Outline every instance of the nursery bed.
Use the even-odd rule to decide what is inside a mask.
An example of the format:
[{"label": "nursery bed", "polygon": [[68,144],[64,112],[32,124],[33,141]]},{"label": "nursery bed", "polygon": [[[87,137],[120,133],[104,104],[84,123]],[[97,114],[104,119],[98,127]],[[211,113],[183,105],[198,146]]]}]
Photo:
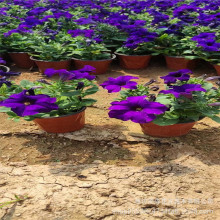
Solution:
[{"label": "nursery bed", "polygon": [[[208,119],[200,120],[188,135],[177,138],[155,138],[143,135],[138,124],[130,122],[122,122],[118,120],[109,118],[107,109],[110,103],[115,97],[101,88],[95,96],[98,100],[96,104],[86,109],[86,127],[80,131],[66,134],[47,134],[39,130],[33,122],[21,121],[17,123],[7,120],[5,114],[0,114],[0,202],[6,202],[14,199],[14,195],[27,196],[26,200],[21,203],[15,203],[6,206],[0,210],[0,219],[4,220],[9,219],[73,220],[95,219],[99,220],[150,219],[220,219],[219,207],[220,203],[220,187],[219,183],[220,175],[219,167],[220,161],[220,125]],[[165,61],[154,59],[147,69],[126,71],[121,69],[115,63],[108,73],[97,77],[97,82],[102,84],[109,76],[114,77],[126,74],[141,77],[138,81],[143,83],[153,78],[161,82],[159,76],[167,74],[169,70],[165,67]],[[16,78],[16,82],[23,79],[34,80],[44,77],[39,73],[35,71],[26,71],[12,67],[12,69],[22,71],[22,75]],[[215,75],[214,69],[202,62],[194,72],[196,76],[207,74],[211,76]]]}]

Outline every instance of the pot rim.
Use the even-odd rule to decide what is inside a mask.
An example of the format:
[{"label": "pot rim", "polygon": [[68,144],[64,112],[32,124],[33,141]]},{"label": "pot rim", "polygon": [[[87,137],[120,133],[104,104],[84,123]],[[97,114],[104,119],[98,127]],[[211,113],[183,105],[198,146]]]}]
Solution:
[{"label": "pot rim", "polygon": [[120,53],[114,52],[114,54],[119,55],[126,56],[130,56],[128,57],[132,56],[137,57],[143,56],[141,57],[146,56],[151,56],[149,57],[153,56],[151,54],[145,55],[128,55]]},{"label": "pot rim", "polygon": [[196,121],[191,121],[185,122],[177,123],[170,125],[158,125],[154,123],[152,122],[154,121],[147,123],[138,123],[141,124],[150,124],[151,123],[155,125],[163,127],[164,126],[168,126],[177,125],[178,123],[178,125],[190,123],[195,123],[199,121],[204,119],[206,117],[201,117]]},{"label": "pot rim", "polygon": [[8,54],[22,54],[20,53],[24,54],[28,54],[28,56],[30,52],[8,52]]},{"label": "pot rim", "polygon": [[6,71],[4,72],[9,72],[10,70],[10,68],[4,65],[0,65],[0,67],[2,67],[6,69]]},{"label": "pot rim", "polygon": [[67,61],[71,61],[71,59],[66,60],[54,61],[48,61],[35,59],[33,56],[30,56],[30,59],[34,61],[47,62],[47,63],[54,62],[60,62]]},{"label": "pot rim", "polygon": [[40,119],[38,120],[43,119],[47,119],[58,118],[62,118],[77,114],[82,112],[86,110],[87,107],[85,106],[83,107],[79,110],[76,112],[65,115],[60,116],[56,117],[51,117],[37,118],[33,119],[35,120],[36,119]]},{"label": "pot rim", "polygon": [[192,61],[193,60],[197,60],[195,59],[188,59],[183,56],[171,56],[165,55],[165,57],[176,58],[178,59],[179,57],[181,59],[182,58],[186,60]]},{"label": "pot rim", "polygon": [[[82,60],[82,59],[78,59],[78,58],[71,58],[72,60],[79,60],[79,61],[93,61],[93,62],[108,61],[112,60],[116,58],[116,55],[115,54],[111,54],[112,56],[111,58],[108,59],[104,59],[104,60]],[[110,53],[109,53],[110,54]]]}]

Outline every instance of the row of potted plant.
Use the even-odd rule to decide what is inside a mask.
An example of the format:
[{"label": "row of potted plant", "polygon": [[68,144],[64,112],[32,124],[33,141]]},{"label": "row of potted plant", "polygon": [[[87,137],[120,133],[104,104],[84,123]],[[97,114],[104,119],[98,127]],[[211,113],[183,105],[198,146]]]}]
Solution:
[{"label": "row of potted plant", "polygon": [[[77,64],[81,60],[104,60],[112,58],[110,52],[116,53],[120,58],[121,65],[126,68],[137,69],[142,65],[146,66],[151,56],[161,54],[165,55],[168,67],[173,69],[190,68],[192,69],[195,65],[194,60],[198,58],[203,59],[213,64],[219,73],[220,53],[220,48],[219,17],[218,5],[215,1],[207,0],[205,4],[198,0],[177,1],[173,0],[168,3],[163,1],[140,1],[136,0],[128,1],[107,0],[99,1],[86,1],[80,5],[75,1],[68,4],[65,0],[57,1],[43,1],[9,2],[4,0],[0,2],[1,13],[0,22],[0,53],[5,52],[27,52],[32,55],[34,60],[53,61],[69,60],[74,57]],[[136,66],[131,66],[127,59],[136,59]],[[33,61],[29,61],[29,66],[33,65]],[[183,62],[183,66],[179,66],[180,62]],[[11,54],[12,58],[15,54]]]},{"label": "row of potted plant", "polygon": [[[120,76],[116,78],[111,78],[99,85],[111,93],[116,92],[120,92],[120,96],[116,101],[112,102],[109,108],[109,117],[125,121],[130,120],[135,123],[139,123],[142,128],[143,133],[151,136],[162,137],[168,137],[179,136],[187,134],[194,124],[205,117],[209,117],[215,121],[220,123],[220,85],[219,76],[205,78],[201,77],[195,78],[191,76],[192,72],[188,69],[184,69],[176,72],[172,72],[165,76],[161,77],[164,81],[165,89],[159,90],[159,86],[151,86],[155,81],[155,79],[139,86],[133,79],[138,79],[138,77],[128,76]],[[71,71],[65,70],[46,69],[45,74],[49,77],[59,74],[60,79],[51,81],[39,80],[35,82],[31,82],[26,80],[21,81],[19,85],[5,80],[0,87],[0,112],[5,112],[11,118],[16,120],[22,118],[29,121],[32,120],[44,130],[50,133],[60,133],[76,131],[82,129],[85,123],[85,108],[93,104],[97,100],[85,98],[87,96],[97,92],[98,88],[94,81],[95,76],[89,74],[96,70],[90,66],[85,66],[83,69]],[[212,80],[217,80],[216,86],[209,82]],[[121,89],[126,87],[126,91]]]}]

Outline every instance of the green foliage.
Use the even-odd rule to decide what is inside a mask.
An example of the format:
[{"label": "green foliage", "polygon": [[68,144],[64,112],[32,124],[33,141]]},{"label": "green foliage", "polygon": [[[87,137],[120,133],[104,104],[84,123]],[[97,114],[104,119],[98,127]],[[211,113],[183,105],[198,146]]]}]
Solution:
[{"label": "green foliage", "polygon": [[[87,98],[87,96],[94,94],[98,91],[98,86],[92,81],[83,78],[83,79],[63,81],[60,80],[52,81],[48,84],[39,81],[33,82],[26,80],[21,81],[19,85],[14,84],[10,87],[3,85],[0,89],[0,99],[2,100],[7,99],[10,95],[18,93],[25,89],[28,90],[32,88],[34,91],[35,95],[42,94],[48,95],[48,96],[56,98],[56,103],[60,109],[54,110],[48,113],[42,113],[36,114],[32,116],[28,116],[24,117],[25,120],[30,121],[35,119],[35,118],[56,117],[70,114],[78,111],[85,107],[93,105],[97,101],[94,99]],[[10,108],[0,107],[0,112],[4,112],[8,114],[9,118],[17,121],[20,117],[15,114]],[[84,86],[80,89],[77,88],[79,82],[83,82]]]},{"label": "green foliage", "polygon": [[140,96],[149,95],[149,87],[143,85],[139,85],[138,84],[137,89],[132,89],[124,90],[120,91],[120,99],[118,100],[124,100],[128,97],[135,96]]},{"label": "green foliage", "polygon": [[94,41],[81,36],[77,36],[79,37],[76,37],[77,42],[76,43],[76,48],[73,52],[73,56],[78,59],[87,60],[101,60],[110,59],[111,57],[110,51],[105,47],[105,45],[101,43],[97,43]]},{"label": "green foliage", "polygon": [[33,39],[32,50],[34,53],[32,51],[31,55],[35,58],[39,60],[48,61],[58,61],[67,60],[72,58],[75,50],[76,48],[76,43],[74,39],[71,36],[64,33],[59,33],[53,40],[46,37],[43,37],[37,34],[36,33]]}]

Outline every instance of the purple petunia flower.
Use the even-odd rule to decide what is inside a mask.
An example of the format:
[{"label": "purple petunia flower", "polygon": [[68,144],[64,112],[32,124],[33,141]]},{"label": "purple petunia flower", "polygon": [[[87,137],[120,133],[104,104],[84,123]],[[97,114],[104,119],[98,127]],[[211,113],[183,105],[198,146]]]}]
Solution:
[{"label": "purple petunia flower", "polygon": [[205,32],[201,33],[200,34],[195,36],[192,38],[191,39],[191,40],[196,41],[198,41],[210,39],[215,39],[216,35],[215,33]]},{"label": "purple petunia flower", "polygon": [[92,38],[94,34],[94,30],[85,30],[77,29],[75,30],[69,30],[68,33],[69,34],[73,37],[75,37],[81,35],[86,36],[84,37]]},{"label": "purple petunia flower", "polygon": [[132,79],[138,79],[138,77],[128,76],[120,76],[116,78],[109,77],[108,80],[99,85],[103,87],[103,88],[108,90],[108,93],[118,92],[122,89],[121,88],[133,89],[137,89],[137,82],[129,81]]},{"label": "purple petunia flower", "polygon": [[11,71],[7,72],[0,70],[0,76],[10,77],[13,76],[17,76],[21,74],[20,72],[15,72]]},{"label": "purple petunia flower", "polygon": [[200,91],[205,92],[207,91],[203,88],[202,88],[200,84],[183,84],[185,85],[177,86],[171,86],[171,89],[167,90],[161,90],[160,93],[167,94],[172,94],[177,98],[181,97],[179,96],[181,95],[187,97],[187,96],[193,94],[190,92],[196,91]]},{"label": "purple petunia flower", "polygon": [[45,75],[49,76],[47,77],[52,77],[52,76],[57,74],[59,75],[61,80],[63,81],[70,80],[81,79],[86,78],[84,79],[90,80],[90,81],[95,79],[95,76],[88,73],[96,71],[95,70],[95,68],[91,66],[87,65],[86,65],[81,69],[77,70],[69,71],[65,69],[56,70],[52,68],[46,69],[45,71]]},{"label": "purple petunia flower", "polygon": [[164,105],[157,102],[151,102],[147,100],[146,101],[146,96],[132,96],[134,97],[129,97],[125,100],[121,101],[116,101],[111,103],[112,106],[110,108],[109,117],[119,119],[125,121],[131,120],[132,122],[139,123],[147,123],[152,121],[157,118],[156,117],[155,115],[159,115],[164,113],[168,108]]},{"label": "purple petunia flower", "polygon": [[0,106],[8,107],[9,108],[19,116],[21,117],[34,115],[39,113],[43,113],[50,112],[53,110],[58,110],[58,105],[55,104],[56,100],[56,98],[51,98],[50,96],[42,94],[38,95],[30,95],[28,94],[28,90],[24,90],[20,93],[11,95],[9,98],[4,100],[0,102]]},{"label": "purple petunia flower", "polygon": [[203,47],[205,51],[220,51],[220,43],[215,43],[217,42],[213,39],[208,39],[205,41],[198,42],[198,46],[199,46]]},{"label": "purple petunia flower", "polygon": [[2,58],[0,56],[0,64],[6,64],[6,61]]},{"label": "purple petunia flower", "polygon": [[182,69],[180,70],[175,72],[171,72],[167,75],[159,78],[164,79],[164,83],[167,84],[174,83],[178,80],[183,81],[188,81],[190,77],[189,73],[192,73],[192,71],[188,69]]}]

